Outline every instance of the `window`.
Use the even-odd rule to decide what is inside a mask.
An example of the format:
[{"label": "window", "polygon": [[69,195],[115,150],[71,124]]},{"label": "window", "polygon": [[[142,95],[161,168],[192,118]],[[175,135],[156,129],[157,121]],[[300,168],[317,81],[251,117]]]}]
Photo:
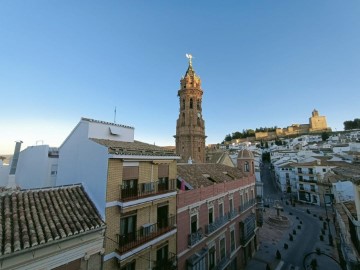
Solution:
[{"label": "window", "polygon": [[58,165],[56,164],[52,164],[51,167],[51,176],[53,176],[57,175],[57,171]]},{"label": "window", "polygon": [[200,102],[201,102],[199,98],[197,101],[197,109],[200,110]]},{"label": "window", "polygon": [[235,251],[236,246],[235,239],[235,230],[233,229],[230,233],[230,238],[231,244],[230,249],[231,247],[231,252]]},{"label": "window", "polygon": [[298,173],[302,173],[302,168],[298,168]]},{"label": "window", "polygon": [[230,212],[232,213],[234,211],[233,200],[234,199],[229,199],[229,204]]},{"label": "window", "polygon": [[197,219],[197,215],[193,215],[192,217],[191,215],[191,233],[196,233],[198,228]]},{"label": "window", "polygon": [[224,236],[220,241],[220,260],[224,259],[226,255],[226,249],[225,244],[226,246],[226,240]]},{"label": "window", "polygon": [[124,217],[120,219],[120,239],[119,239],[120,245],[124,245],[131,242],[135,240],[136,232],[136,213],[132,213],[131,215],[127,216]]},{"label": "window", "polygon": [[198,152],[202,151],[201,150],[200,146],[199,148],[198,146]]},{"label": "window", "polygon": [[209,222],[207,223],[212,224],[214,221],[214,209],[212,206],[210,209],[209,207],[208,214],[208,218]]},{"label": "window", "polygon": [[184,127],[185,123],[185,113],[183,113],[182,116],[182,124]]},{"label": "window", "polygon": [[326,172],[326,168],[323,168],[322,171],[325,172]]},{"label": "window", "polygon": [[309,174],[313,174],[313,168],[309,168]]},{"label": "window", "polygon": [[191,97],[190,102],[190,109],[193,109],[193,99]]},{"label": "window", "polygon": [[122,198],[127,198],[136,197],[138,192],[138,180],[136,179],[133,179],[129,180],[125,180],[123,181],[122,190]]},{"label": "window", "polygon": [[185,99],[183,99],[182,102],[182,109],[185,109]]},{"label": "window", "polygon": [[219,205],[219,217],[223,217],[224,216],[224,212],[223,203],[219,203],[218,207]]},{"label": "window", "polygon": [[311,191],[315,192],[315,185],[311,185]]},{"label": "window", "polygon": [[245,172],[249,172],[249,163],[246,161],[244,166],[244,170]]},{"label": "window", "polygon": [[216,253],[215,246],[212,246],[209,251],[209,263],[208,263],[209,265],[208,266],[209,270],[211,270],[215,269]]},{"label": "window", "polygon": [[303,181],[303,176],[299,176],[299,181]]},{"label": "window", "polygon": [[124,270],[135,270],[136,268],[135,269],[136,264],[136,260],[134,260],[126,264],[122,267],[119,269]]},{"label": "window", "polygon": [[[162,265],[166,265],[166,264],[168,261],[168,245],[166,244],[167,245],[160,247],[162,248],[157,249],[157,253],[156,264],[157,267],[161,267]],[[162,268],[160,269],[164,269],[166,268]]]},{"label": "window", "polygon": [[300,184],[299,187],[300,190],[304,190],[304,185],[302,184]]},{"label": "window", "polygon": [[197,125],[200,126],[200,117],[198,115],[197,120]]}]

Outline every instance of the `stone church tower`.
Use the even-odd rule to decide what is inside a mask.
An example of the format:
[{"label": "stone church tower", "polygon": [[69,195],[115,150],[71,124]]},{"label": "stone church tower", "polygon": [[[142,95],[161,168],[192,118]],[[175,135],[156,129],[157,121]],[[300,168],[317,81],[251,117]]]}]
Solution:
[{"label": "stone church tower", "polygon": [[184,77],[180,81],[180,89],[178,92],[180,106],[179,115],[177,122],[175,140],[176,138],[176,153],[181,156],[180,162],[186,162],[190,159],[195,163],[205,163],[205,122],[202,117],[202,98],[203,92],[201,88],[201,79],[195,72],[192,66],[192,55],[187,55],[189,61],[189,65]]}]

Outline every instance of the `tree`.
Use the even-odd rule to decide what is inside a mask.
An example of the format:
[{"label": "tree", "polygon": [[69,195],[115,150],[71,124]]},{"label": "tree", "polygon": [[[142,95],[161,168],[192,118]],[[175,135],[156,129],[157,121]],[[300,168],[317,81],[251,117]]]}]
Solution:
[{"label": "tree", "polygon": [[344,130],[359,129],[360,129],[360,120],[359,118],[355,118],[353,121],[349,120],[344,122],[343,125],[344,123]]},{"label": "tree", "polygon": [[327,132],[323,132],[321,135],[322,139],[322,141],[326,141],[329,137],[329,134]]},{"label": "tree", "polygon": [[231,135],[229,133],[228,135],[226,135],[224,140],[226,141],[224,142],[230,142],[232,139]]}]

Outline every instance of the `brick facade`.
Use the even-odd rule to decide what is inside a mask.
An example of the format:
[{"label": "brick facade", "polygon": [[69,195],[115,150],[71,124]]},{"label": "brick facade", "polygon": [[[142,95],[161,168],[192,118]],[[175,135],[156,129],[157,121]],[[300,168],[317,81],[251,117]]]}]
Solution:
[{"label": "brick facade", "polygon": [[[246,264],[247,258],[251,257],[255,251],[258,244],[256,236],[257,230],[256,224],[250,237],[243,235],[242,226],[248,222],[253,222],[257,219],[252,219],[255,215],[256,204],[255,197],[255,176],[249,176],[234,181],[215,184],[211,186],[185,191],[180,191],[177,198],[178,214],[177,218],[178,222],[177,253],[178,251],[178,269],[190,269],[196,258],[203,257],[203,261],[205,269],[210,269],[210,251],[215,249],[215,266],[219,266],[220,264],[228,269],[243,269]],[[191,234],[191,216],[197,216],[198,224],[197,229],[202,236],[198,239],[190,243],[189,238]],[[209,209],[213,207],[213,225],[217,222],[218,226],[210,227],[209,218]],[[231,231],[234,231],[235,241],[235,247],[231,248]],[[225,253],[221,253],[222,247],[220,243],[224,237],[225,241]],[[223,206],[223,215],[222,221],[218,222],[221,219],[220,207]],[[248,237],[248,239],[244,243],[244,237]],[[241,195],[243,195],[243,202],[241,202]],[[229,204],[232,200],[232,208]],[[234,210],[230,213],[231,208]]]}]

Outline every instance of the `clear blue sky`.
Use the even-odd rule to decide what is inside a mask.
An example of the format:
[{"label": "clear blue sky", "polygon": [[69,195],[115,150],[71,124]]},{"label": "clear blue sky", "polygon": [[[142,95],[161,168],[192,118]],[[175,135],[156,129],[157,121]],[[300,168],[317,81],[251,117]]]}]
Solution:
[{"label": "clear blue sky", "polygon": [[207,1],[180,1],[58,0],[0,0],[0,154],[13,153],[15,139],[24,141],[23,148],[41,142],[58,147],[83,116],[106,121],[113,121],[115,105],[117,109],[117,123],[135,126],[135,139],[159,145],[175,145],[174,138],[179,109],[177,93],[180,79],[187,69],[186,52],[194,55],[193,66],[202,79],[203,95],[203,115],[206,126],[207,144],[221,142],[226,134],[245,129],[269,126],[285,127],[295,123],[307,123],[314,108],[327,117],[328,125],[334,129],[342,130],[344,121],[360,117],[360,1],[356,0],[305,0],[291,1],[287,0]]}]

